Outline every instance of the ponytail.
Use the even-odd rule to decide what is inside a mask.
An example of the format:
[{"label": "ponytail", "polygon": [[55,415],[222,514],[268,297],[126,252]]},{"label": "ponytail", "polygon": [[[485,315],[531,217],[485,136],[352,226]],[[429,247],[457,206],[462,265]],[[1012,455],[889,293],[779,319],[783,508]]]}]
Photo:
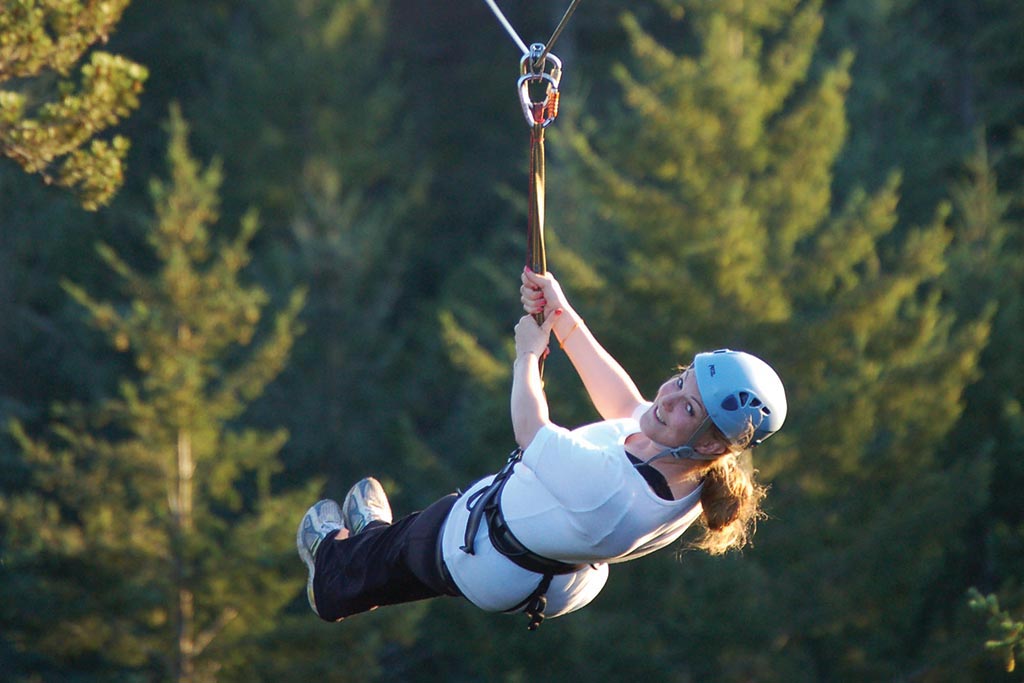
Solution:
[{"label": "ponytail", "polygon": [[[766,494],[766,488],[755,482],[755,473],[749,461],[749,454],[730,452],[718,459],[705,471],[700,501],[703,509],[701,519],[706,532],[691,545],[714,555],[722,554],[732,549],[740,549],[749,543],[756,529],[756,520],[765,517],[760,505]],[[741,464],[741,457],[747,462]]]}]

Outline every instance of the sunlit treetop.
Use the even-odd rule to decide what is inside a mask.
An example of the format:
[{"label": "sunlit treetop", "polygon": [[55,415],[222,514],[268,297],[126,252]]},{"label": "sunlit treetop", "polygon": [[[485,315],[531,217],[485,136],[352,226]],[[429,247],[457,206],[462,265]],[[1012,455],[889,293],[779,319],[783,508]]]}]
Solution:
[{"label": "sunlit treetop", "polygon": [[140,105],[138,98],[148,70],[130,60],[98,50],[87,54],[91,47],[106,41],[130,0],[113,0],[84,2],[69,0],[5,0],[0,15],[0,153],[18,163],[26,172],[40,175],[46,183],[71,189],[86,210],[95,210],[109,203],[124,181],[124,160],[130,144],[122,135],[104,139],[98,136],[121,121]]}]

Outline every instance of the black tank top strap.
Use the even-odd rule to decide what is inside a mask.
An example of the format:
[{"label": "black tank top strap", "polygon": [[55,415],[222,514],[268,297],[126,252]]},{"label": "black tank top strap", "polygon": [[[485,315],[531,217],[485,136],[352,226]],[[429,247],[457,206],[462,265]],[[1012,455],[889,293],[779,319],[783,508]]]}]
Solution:
[{"label": "black tank top strap", "polygon": [[657,469],[650,465],[645,463],[639,458],[628,452],[626,454],[630,461],[655,493],[661,498],[667,500],[675,500],[666,479]]}]

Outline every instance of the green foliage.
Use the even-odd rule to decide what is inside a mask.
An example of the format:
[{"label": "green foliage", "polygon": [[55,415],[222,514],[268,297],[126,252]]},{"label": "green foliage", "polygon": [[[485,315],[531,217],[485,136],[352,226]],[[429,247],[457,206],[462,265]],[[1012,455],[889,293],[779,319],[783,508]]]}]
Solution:
[{"label": "green foliage", "polygon": [[[291,536],[296,513],[315,493],[310,486],[283,495],[273,492],[272,477],[282,467],[276,456],[287,434],[254,430],[239,422],[246,407],[282,370],[300,327],[295,323],[305,297],[297,291],[267,326],[260,326],[268,296],[261,288],[241,282],[257,221],[248,218],[232,241],[214,239],[210,227],[217,221],[219,173],[215,165],[202,170],[188,152],[185,125],[176,109],[171,111],[170,183],[153,182],[156,217],[148,237],[157,265],[152,272],[133,267],[108,246],[100,247],[100,256],[122,281],[129,300],[101,301],[71,283],[66,288],[117,350],[131,355],[137,373],[122,380],[118,394],[97,406],[57,405],[50,442],[30,436],[18,422],[12,428],[32,474],[28,489],[0,499],[8,545],[7,567],[17,572],[38,571],[28,590],[6,592],[4,602],[20,612],[16,643],[49,659],[54,670],[132,671],[181,680],[214,680],[217,671],[248,670],[258,653],[258,639],[273,631],[276,616],[297,592]],[[52,611],[37,612],[32,602],[46,598],[56,603]]]},{"label": "green foliage", "polygon": [[[199,63],[202,76],[191,80],[183,107],[191,114],[197,143],[223,156],[225,172],[234,180],[223,188],[225,215],[242,214],[245,206],[259,206],[266,229],[258,240],[263,257],[256,265],[257,276],[271,288],[302,282],[310,292],[301,318],[308,332],[297,344],[292,363],[255,411],[262,420],[286,420],[293,436],[283,454],[291,465],[286,477],[312,471],[325,477],[335,495],[366,473],[367,452],[410,452],[408,421],[399,408],[384,413],[374,407],[407,388],[397,383],[400,357],[412,358],[416,338],[410,329],[423,288],[437,286],[422,274],[421,260],[432,258],[428,184],[434,174],[414,128],[403,63],[387,52],[389,3],[272,0],[258,3],[161,3],[144,16],[124,19],[135,32],[145,35],[145,62],[161,73],[193,73]],[[150,93],[165,84],[154,78]]]},{"label": "green foliage", "polygon": [[20,164],[27,173],[40,174],[46,182],[73,189],[84,208],[94,211],[109,203],[124,181],[123,163],[130,144],[122,135],[105,140],[95,137],[128,116],[139,104],[139,95],[148,70],[125,58],[97,50],[80,69],[80,83],[66,79],[68,74],[94,43],[105,42],[131,0],[115,0],[85,3],[73,0],[12,0],[3,3],[0,30],[0,152]]},{"label": "green foliage", "polygon": [[1010,144],[1017,133],[1024,114],[1024,92],[1013,84],[1020,84],[1024,75],[1024,59],[1015,40],[1024,30],[1024,8],[1011,0],[983,0],[972,14],[967,7],[971,22],[963,30],[967,43],[967,53],[973,56],[976,66],[972,75],[982,87],[978,88],[979,110],[978,123],[997,132],[993,137],[999,143]]},{"label": "green foliage", "polygon": [[[397,86],[403,66],[385,52],[388,3],[317,1],[295,7],[291,2],[262,5],[252,25],[256,35],[272,35],[280,47],[257,66],[247,50],[234,52],[228,58],[241,69],[260,71],[257,87],[239,104],[270,143],[260,152],[268,157],[235,155],[245,163],[274,164],[261,200],[286,215],[288,251],[280,257],[291,275],[310,286],[310,299],[303,318],[311,333],[297,351],[297,365],[283,379],[279,390],[292,396],[295,442],[291,447],[297,467],[310,466],[327,477],[333,494],[341,497],[353,481],[372,471],[386,478],[409,466],[416,468],[432,457],[413,435],[408,415],[396,397],[412,391],[417,370],[404,371],[404,364],[415,361],[416,332],[410,325],[423,282],[420,261],[429,256],[432,237],[425,223],[431,212],[427,191],[434,171],[416,163],[418,140],[408,120],[409,97]],[[283,102],[276,84],[292,81],[302,89]],[[224,142],[240,150],[246,148],[248,140],[240,136]],[[399,454],[395,459],[370,456],[379,469],[367,465],[368,455]],[[237,116],[237,106],[219,113],[227,117]]]},{"label": "green foliage", "polygon": [[972,587],[969,602],[974,613],[988,615],[989,650],[995,650],[1010,672],[1019,658],[1021,626],[1000,608],[1000,598],[1013,609],[1020,609],[1019,583],[1024,571],[1019,491],[1024,475],[1021,459],[1024,448],[1024,423],[1020,409],[1022,394],[1017,379],[1022,371],[1016,340],[1024,329],[1021,313],[1021,287],[1024,277],[1020,256],[1019,222],[1020,193],[1003,190],[996,170],[1000,154],[993,153],[979,134],[975,152],[966,161],[960,177],[950,189],[958,225],[954,267],[957,277],[953,298],[961,310],[994,309],[992,338],[984,360],[985,373],[971,390],[967,416],[954,444],[964,453],[983,453],[993,463],[986,533],[976,544],[985,557],[984,577],[999,589],[1000,595],[983,595]]},{"label": "green foliage", "polygon": [[991,650],[1002,656],[1007,672],[1013,672],[1016,667],[1016,661],[1022,655],[1017,651],[1024,648],[1024,622],[1015,620],[1008,612],[1001,610],[997,596],[993,595],[984,595],[973,587],[969,592],[969,603],[972,610],[987,617],[987,627],[991,639],[985,643],[986,649]]}]

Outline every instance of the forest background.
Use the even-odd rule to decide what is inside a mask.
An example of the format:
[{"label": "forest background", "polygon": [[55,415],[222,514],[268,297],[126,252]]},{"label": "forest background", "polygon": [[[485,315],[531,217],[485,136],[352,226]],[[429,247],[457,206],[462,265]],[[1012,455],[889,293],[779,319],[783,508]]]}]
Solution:
[{"label": "forest background", "polygon": [[[520,617],[484,614],[455,599],[388,608],[333,626],[318,621],[304,603],[305,570],[294,554],[294,528],[307,505],[371,473],[383,480],[400,515],[498,467],[513,443],[506,407],[519,272],[524,263],[528,137],[515,89],[520,53],[482,2],[267,0],[48,2],[5,0],[0,21],[0,529],[0,671],[11,681],[556,681],[1012,681],[1020,650],[1024,604],[1024,419],[1021,384],[1024,71],[1024,6],[1011,0],[662,0],[583,2],[554,50],[565,63],[560,116],[548,133],[548,260],[584,318],[649,395],[666,374],[704,348],[755,350],[779,368],[791,399],[787,427],[753,455],[770,493],[753,548],[715,559],[682,549],[614,568],[608,587],[589,608],[528,634]],[[573,426],[596,418],[570,367],[556,349],[547,363],[546,384],[555,422]],[[500,4],[526,42],[545,41],[565,9],[558,3],[508,2]]]}]

